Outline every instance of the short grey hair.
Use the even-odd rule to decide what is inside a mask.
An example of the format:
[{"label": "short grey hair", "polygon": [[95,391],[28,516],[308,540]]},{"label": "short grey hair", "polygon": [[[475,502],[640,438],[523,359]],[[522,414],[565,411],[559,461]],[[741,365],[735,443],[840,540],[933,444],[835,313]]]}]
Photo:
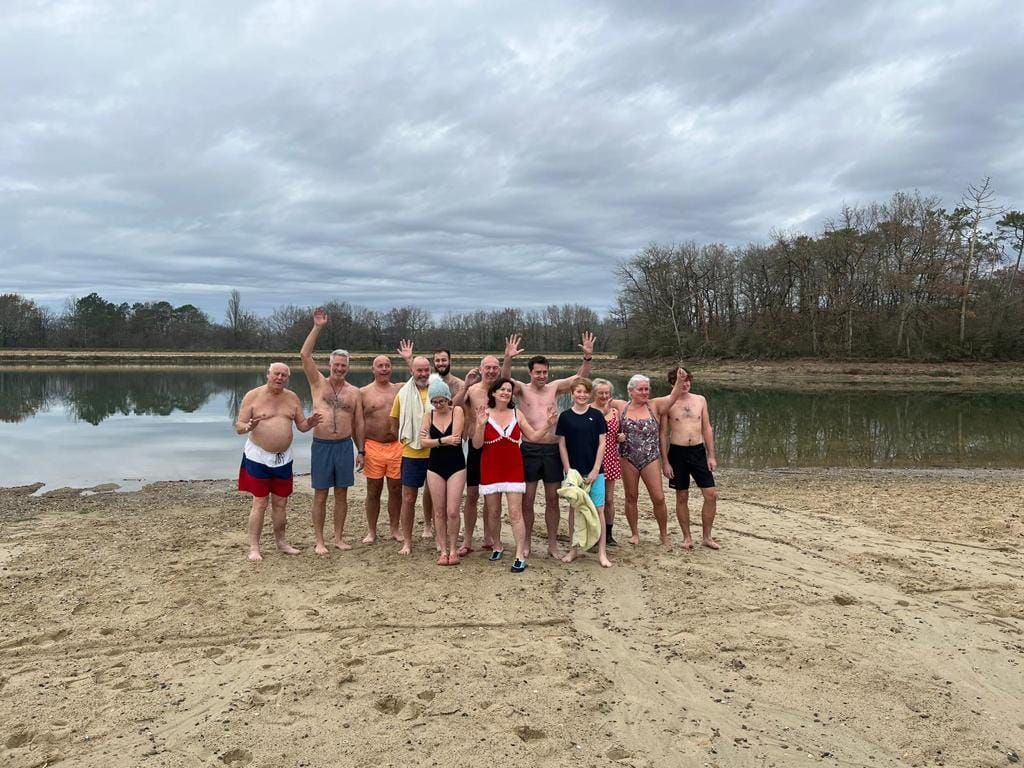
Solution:
[{"label": "short grey hair", "polygon": [[347,361],[350,357],[349,352],[345,349],[338,348],[331,352],[331,353],[329,358],[332,362],[334,358],[339,357],[344,357]]},{"label": "short grey hair", "polygon": [[609,388],[610,394],[614,395],[614,386],[610,380],[603,378],[594,378],[592,381],[593,388],[595,389],[599,386],[608,386]]},{"label": "short grey hair", "polygon": [[642,374],[634,374],[629,380],[627,386],[627,391],[631,394],[639,383],[645,383],[650,384],[650,378]]}]

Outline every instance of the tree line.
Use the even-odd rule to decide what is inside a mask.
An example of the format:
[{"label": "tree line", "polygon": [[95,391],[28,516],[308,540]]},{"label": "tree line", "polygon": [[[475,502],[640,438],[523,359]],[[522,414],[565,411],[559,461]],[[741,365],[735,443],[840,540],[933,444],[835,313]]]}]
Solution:
[{"label": "tree line", "polygon": [[[616,267],[619,289],[615,308],[603,317],[584,305],[572,304],[527,310],[505,307],[436,316],[417,306],[402,306],[380,311],[334,299],[323,306],[332,318],[321,335],[323,347],[359,350],[395,349],[400,339],[413,338],[421,350],[445,345],[454,351],[501,350],[508,332],[523,333],[531,350],[575,352],[582,331],[594,331],[604,350],[630,357],[816,357],[938,359],[1024,359],[1024,287],[1019,275],[1024,245],[1024,213],[997,205],[989,179],[969,187],[956,207],[947,211],[936,198],[898,191],[887,202],[845,207],[816,234],[775,232],[768,243],[731,247],[718,243],[651,244]],[[53,313],[18,294],[0,294],[0,348],[90,348],[278,351],[299,348],[310,327],[312,308],[287,304],[262,317],[245,309],[238,290],[230,293],[222,323],[190,304],[175,306],[166,301],[116,304],[95,293],[68,300],[62,313]]]}]

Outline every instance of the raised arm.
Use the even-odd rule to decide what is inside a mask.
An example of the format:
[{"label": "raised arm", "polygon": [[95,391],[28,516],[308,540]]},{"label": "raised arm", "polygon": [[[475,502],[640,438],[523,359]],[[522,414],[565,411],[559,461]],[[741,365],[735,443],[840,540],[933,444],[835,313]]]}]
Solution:
[{"label": "raised arm", "polygon": [[309,383],[311,387],[319,388],[321,376],[313,358],[313,354],[317,339],[323,327],[328,321],[328,314],[321,308],[317,308],[313,314],[313,326],[303,344],[300,351],[303,369]]},{"label": "raised arm", "polygon": [[660,417],[662,413],[667,413],[672,406],[683,394],[683,389],[686,373],[682,368],[677,368],[676,375],[676,381],[669,395],[653,399],[650,402],[656,414]]},{"label": "raised arm", "polygon": [[512,360],[524,351],[519,345],[522,337],[517,334],[513,334],[505,338],[505,347],[500,375],[502,378],[511,379],[513,382],[513,395],[520,395],[522,388],[522,383],[512,379]]},{"label": "raised arm", "polygon": [[411,375],[412,372],[412,365],[414,344],[412,340],[402,339],[397,350],[399,354],[405,361]]},{"label": "raised arm", "polygon": [[576,379],[580,377],[588,377],[591,371],[594,345],[596,338],[590,331],[583,333],[581,339],[582,343],[578,345],[583,352],[582,364],[574,376],[559,379],[549,383],[556,385],[556,392],[561,393],[571,389]]},{"label": "raised arm", "polygon": [[488,411],[486,407],[480,405],[475,415],[475,420],[472,438],[472,443],[473,447],[479,450],[484,446],[484,432],[488,417]]}]

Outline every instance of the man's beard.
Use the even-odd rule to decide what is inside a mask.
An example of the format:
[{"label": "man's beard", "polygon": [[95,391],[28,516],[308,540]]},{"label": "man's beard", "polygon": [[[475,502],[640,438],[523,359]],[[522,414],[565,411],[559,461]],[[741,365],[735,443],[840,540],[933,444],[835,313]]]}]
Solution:
[{"label": "man's beard", "polygon": [[446,377],[449,373],[451,368],[450,364],[446,365],[441,365],[435,364],[434,367],[435,372],[442,378]]}]

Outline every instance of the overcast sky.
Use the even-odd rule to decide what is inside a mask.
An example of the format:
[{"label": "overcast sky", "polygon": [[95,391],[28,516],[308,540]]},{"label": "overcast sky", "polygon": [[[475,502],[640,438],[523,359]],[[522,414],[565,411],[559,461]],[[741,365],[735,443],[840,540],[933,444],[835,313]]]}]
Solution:
[{"label": "overcast sky", "polygon": [[195,303],[221,321],[230,289],[239,288],[245,308],[263,314],[282,304],[312,305],[336,298],[380,309],[411,303],[438,312],[576,302],[604,312],[615,300],[614,266],[651,242],[764,242],[774,229],[815,231],[843,205],[883,201],[900,189],[938,195],[951,207],[968,184],[990,175],[1000,204],[1024,208],[1024,7],[1019,0],[954,2],[531,2],[390,2],[183,0],[0,0],[0,292],[18,292],[58,311],[66,298],[96,291],[109,300]]}]

